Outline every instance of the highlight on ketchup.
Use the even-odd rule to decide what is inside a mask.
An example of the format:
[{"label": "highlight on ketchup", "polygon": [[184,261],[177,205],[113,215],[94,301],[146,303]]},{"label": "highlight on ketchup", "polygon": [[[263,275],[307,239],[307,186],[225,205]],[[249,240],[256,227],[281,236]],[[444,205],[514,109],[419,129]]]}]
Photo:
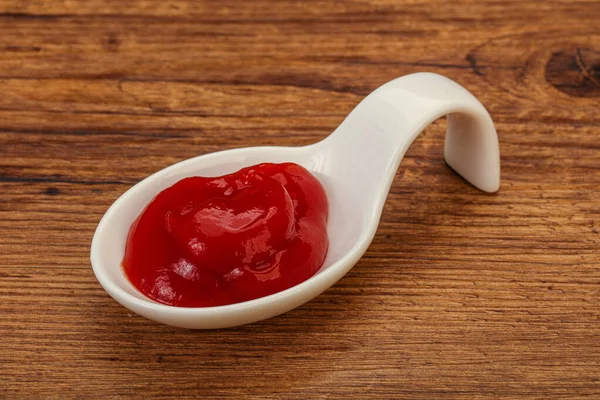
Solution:
[{"label": "highlight on ketchup", "polygon": [[125,273],[132,284],[148,297],[158,302],[178,307],[201,307],[225,305],[255,299],[284,290],[300,283],[314,275],[323,264],[328,248],[327,232],[328,204],[325,192],[319,181],[304,168],[294,163],[275,164],[265,163],[241,169],[234,173],[216,178],[196,177],[185,178],[157,195],[131,226],[122,263]]}]

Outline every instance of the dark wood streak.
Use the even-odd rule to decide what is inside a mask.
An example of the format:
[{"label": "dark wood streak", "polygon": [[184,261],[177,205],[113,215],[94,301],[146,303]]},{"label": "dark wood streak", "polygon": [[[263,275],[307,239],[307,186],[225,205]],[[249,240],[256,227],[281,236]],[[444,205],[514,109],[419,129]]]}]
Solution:
[{"label": "dark wood streak", "polygon": [[127,181],[93,180],[74,180],[59,176],[41,176],[37,177],[27,176],[4,176],[0,175],[0,182],[8,182],[31,183],[62,183],[82,185],[131,185],[135,183],[135,181]]},{"label": "dark wood streak", "polygon": [[596,97],[600,96],[600,51],[589,49],[583,49],[577,48],[570,50],[562,50],[554,53],[546,65],[545,76],[548,82],[560,91],[576,97]]}]

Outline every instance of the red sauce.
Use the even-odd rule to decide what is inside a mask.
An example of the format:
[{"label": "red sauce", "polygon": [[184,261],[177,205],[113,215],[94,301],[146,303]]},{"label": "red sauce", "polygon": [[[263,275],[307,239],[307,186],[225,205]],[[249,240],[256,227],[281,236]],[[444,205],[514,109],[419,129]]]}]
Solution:
[{"label": "red sauce", "polygon": [[126,274],[135,287],[147,296],[161,303],[184,307],[200,307],[225,305],[263,297],[292,287],[314,275],[323,264],[328,246],[326,228],[328,205],[325,192],[318,180],[302,167],[293,163],[275,164],[265,163],[242,169],[232,174],[214,178],[194,177],[183,179],[156,196],[130,228],[123,264]]}]

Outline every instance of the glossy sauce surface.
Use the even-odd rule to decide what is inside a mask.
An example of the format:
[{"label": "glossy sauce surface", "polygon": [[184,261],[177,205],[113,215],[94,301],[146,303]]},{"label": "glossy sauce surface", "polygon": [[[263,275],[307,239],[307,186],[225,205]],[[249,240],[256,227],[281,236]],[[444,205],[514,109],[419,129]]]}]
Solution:
[{"label": "glossy sauce surface", "polygon": [[131,283],[148,297],[164,304],[185,307],[202,307],[224,305],[255,299],[287,289],[309,278],[321,268],[327,252],[328,242],[326,228],[328,213],[328,205],[325,192],[318,180],[302,167],[293,163],[275,164],[265,163],[242,169],[235,173],[215,178],[195,177],[183,179],[157,195],[132,225],[127,241],[123,267]]}]

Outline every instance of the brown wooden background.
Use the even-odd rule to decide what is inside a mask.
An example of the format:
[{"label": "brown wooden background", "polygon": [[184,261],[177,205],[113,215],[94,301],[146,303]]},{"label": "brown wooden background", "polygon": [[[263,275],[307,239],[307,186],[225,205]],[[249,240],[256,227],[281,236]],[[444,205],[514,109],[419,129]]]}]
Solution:
[{"label": "brown wooden background", "polygon": [[[389,399],[529,398],[544,399],[600,398],[600,1],[361,0],[325,1],[0,0],[0,398],[136,398]],[[445,167],[442,157],[444,120],[436,122],[413,144],[397,175],[376,238],[364,258],[337,285],[305,306],[279,317],[240,328],[217,331],[190,331],[162,326],[132,314],[112,300],[97,283],[89,264],[89,246],[95,226],[109,205],[133,183],[177,161],[221,149],[253,145],[301,145],[317,141],[332,131],[363,96],[390,79],[416,71],[437,71],[459,81],[483,101],[496,122],[501,144],[503,182],[498,195],[480,194]]]}]

